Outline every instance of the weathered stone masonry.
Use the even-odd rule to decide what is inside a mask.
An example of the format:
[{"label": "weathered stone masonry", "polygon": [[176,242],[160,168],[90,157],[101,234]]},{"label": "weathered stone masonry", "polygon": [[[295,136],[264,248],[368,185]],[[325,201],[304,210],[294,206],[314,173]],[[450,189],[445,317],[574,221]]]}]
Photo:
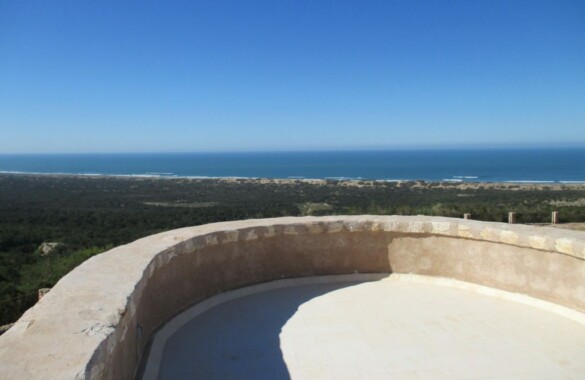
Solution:
[{"label": "weathered stone masonry", "polygon": [[577,312],[585,312],[585,234],[577,232],[549,228],[445,218],[392,216],[334,216],[326,217],[280,218],[219,223],[174,230],[144,238],[92,258],[66,276],[6,333],[0,337],[0,378],[107,379],[133,378],[145,347],[152,333],[173,316],[199,301],[223,291],[282,278],[355,273],[407,273],[455,279],[529,296],[565,307]]}]

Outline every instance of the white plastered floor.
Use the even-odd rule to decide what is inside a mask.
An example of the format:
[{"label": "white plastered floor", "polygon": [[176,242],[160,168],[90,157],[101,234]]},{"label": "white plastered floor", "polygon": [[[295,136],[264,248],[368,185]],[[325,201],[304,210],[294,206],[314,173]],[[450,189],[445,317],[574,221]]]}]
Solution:
[{"label": "white plastered floor", "polygon": [[193,307],[165,326],[155,338],[143,379],[478,379],[585,379],[585,326],[580,314],[566,310],[572,319],[562,315],[564,309],[554,310],[555,306],[523,297],[516,303],[513,294],[497,291],[490,295],[482,294],[481,287],[455,281],[443,282],[416,276],[351,275],[277,281],[222,294]]}]

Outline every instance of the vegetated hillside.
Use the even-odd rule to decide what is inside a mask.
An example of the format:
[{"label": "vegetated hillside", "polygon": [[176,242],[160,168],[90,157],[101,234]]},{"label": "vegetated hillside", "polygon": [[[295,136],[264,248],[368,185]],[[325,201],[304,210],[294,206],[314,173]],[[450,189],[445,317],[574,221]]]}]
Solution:
[{"label": "vegetated hillside", "polygon": [[[187,226],[230,220],[284,216],[343,214],[370,214],[435,215],[459,217],[467,211],[477,220],[506,221],[508,211],[517,211],[519,223],[547,223],[552,210],[559,210],[562,222],[585,222],[585,187],[571,186],[539,186],[442,184],[417,182],[394,183],[390,182],[288,181],[171,179],[14,175],[0,175],[0,324],[14,321],[37,300],[37,289],[51,287],[65,274],[84,260],[113,246],[120,245],[157,232]],[[44,242],[59,242],[65,244],[49,255],[41,256],[37,248]]]}]

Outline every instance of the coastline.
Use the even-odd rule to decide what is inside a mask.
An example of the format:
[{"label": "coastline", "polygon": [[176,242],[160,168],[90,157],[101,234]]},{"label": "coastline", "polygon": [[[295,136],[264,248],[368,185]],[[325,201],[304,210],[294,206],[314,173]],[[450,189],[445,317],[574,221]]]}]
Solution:
[{"label": "coastline", "polygon": [[323,181],[360,182],[385,182],[400,183],[412,181],[421,181],[434,183],[529,184],[545,185],[562,184],[585,184],[585,175],[579,163],[585,162],[585,148],[575,148],[502,149],[456,150],[452,149],[399,151],[395,150],[366,151],[282,152],[169,153],[87,154],[58,154],[0,155],[0,173],[12,174],[61,175],[175,179],[252,180],[301,180],[305,182],[319,183]]},{"label": "coastline", "polygon": [[229,176],[223,177],[201,176],[187,176],[152,174],[118,174],[80,173],[45,173],[0,171],[0,177],[12,176],[48,178],[106,179],[133,180],[152,180],[201,182],[214,182],[240,184],[272,184],[281,185],[306,184],[316,186],[322,186],[334,184],[345,187],[370,187],[388,184],[393,184],[398,187],[408,187],[414,189],[447,189],[470,190],[486,189],[495,190],[529,191],[548,190],[556,191],[571,190],[585,190],[585,181],[483,181],[445,180],[439,181],[416,179],[409,180],[403,179],[390,180],[384,179],[359,179],[342,177],[318,178],[303,178],[299,177],[289,178],[234,177]]}]

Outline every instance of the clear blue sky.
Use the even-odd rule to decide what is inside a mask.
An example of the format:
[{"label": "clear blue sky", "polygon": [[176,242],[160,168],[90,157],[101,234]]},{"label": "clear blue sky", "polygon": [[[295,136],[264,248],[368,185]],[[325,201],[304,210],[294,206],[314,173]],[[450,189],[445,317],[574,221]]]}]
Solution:
[{"label": "clear blue sky", "polygon": [[317,1],[242,0],[230,1],[112,1],[4,0],[0,2],[0,153],[227,151],[412,147],[530,145],[585,145],[585,1],[494,0],[434,1]]}]

